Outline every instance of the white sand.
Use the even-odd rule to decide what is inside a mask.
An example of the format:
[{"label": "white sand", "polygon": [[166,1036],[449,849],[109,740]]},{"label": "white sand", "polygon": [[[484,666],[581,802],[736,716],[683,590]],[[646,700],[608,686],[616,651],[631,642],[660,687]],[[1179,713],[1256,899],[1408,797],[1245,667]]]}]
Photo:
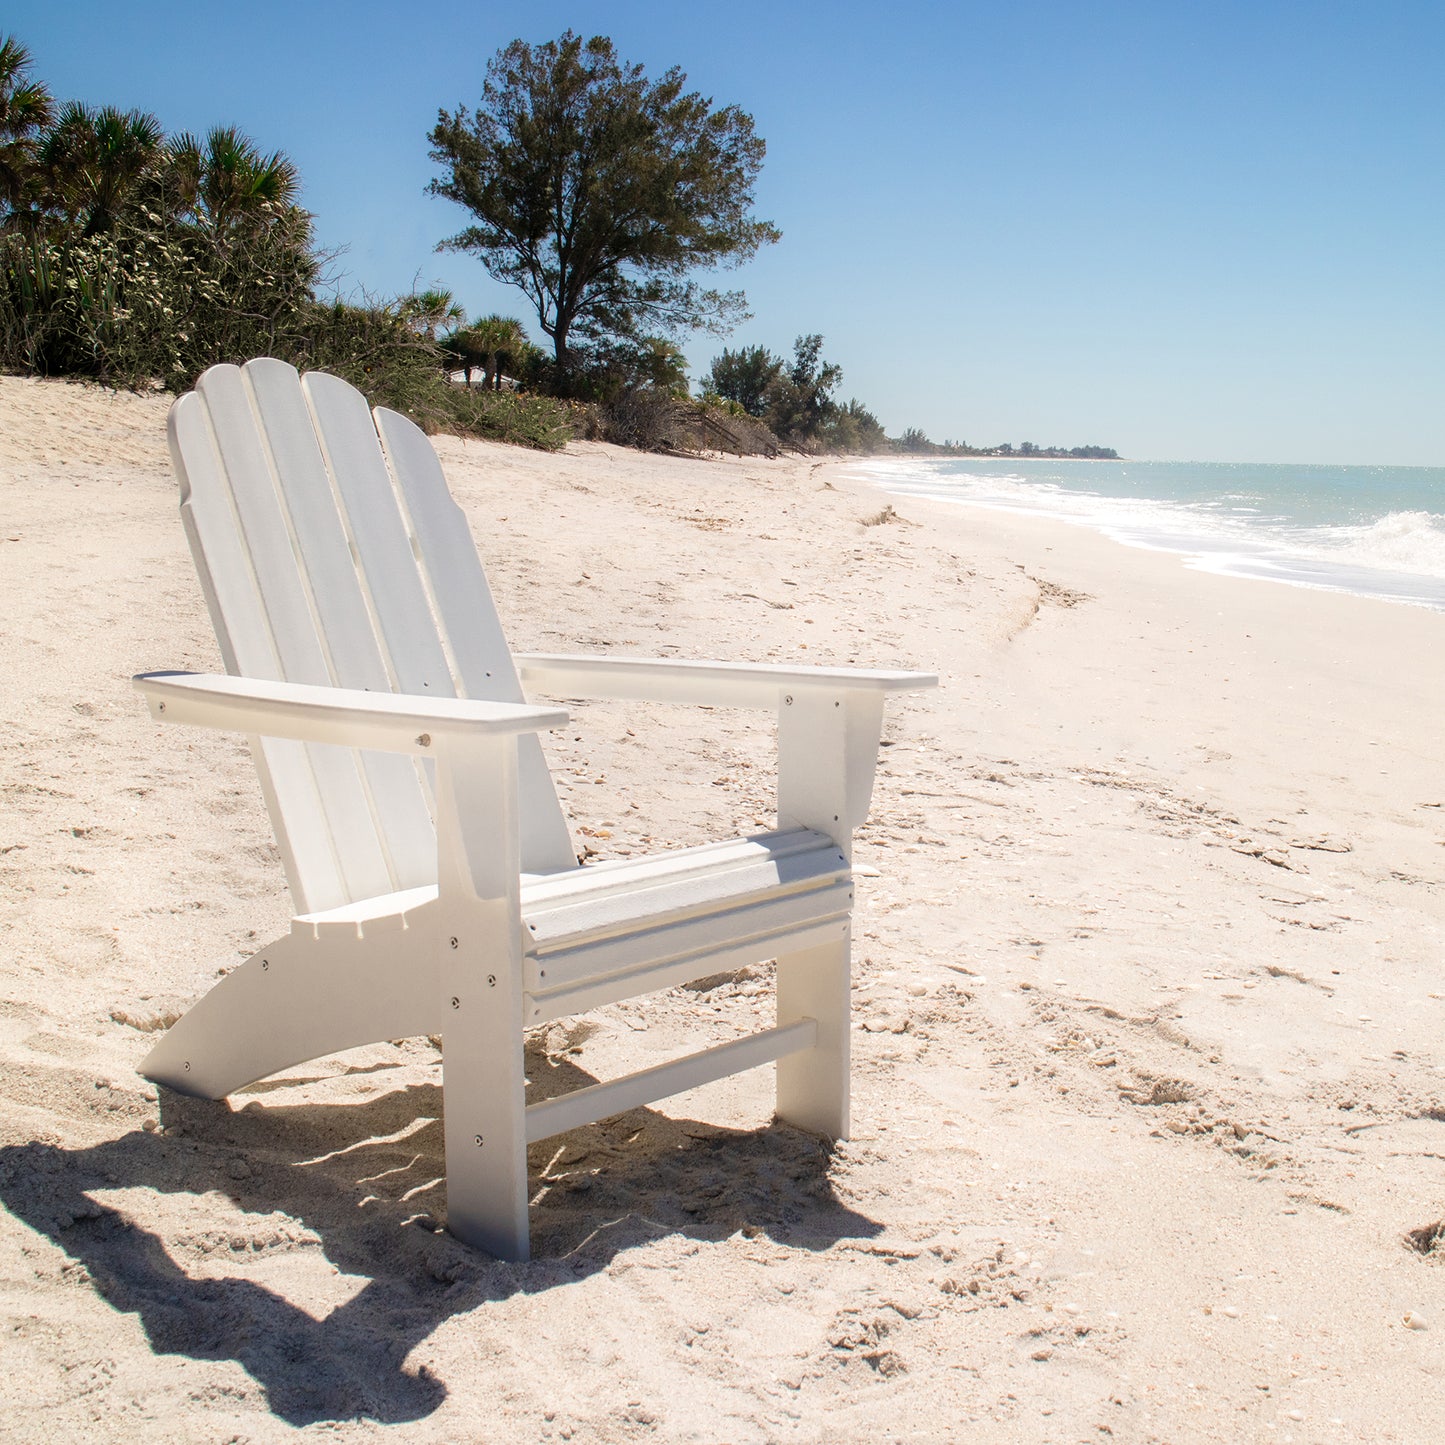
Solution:
[{"label": "white sand", "polygon": [[[888,502],[835,464],[661,460],[588,444],[557,458],[449,438],[438,444],[518,647],[914,666],[944,673],[946,688],[892,707],[871,822],[862,835],[855,1044],[855,1137],[832,1152],[772,1123],[764,1070],[536,1147],[532,1265],[499,1265],[426,1226],[443,1208],[437,1054],[421,1039],[330,1059],[217,1105],[161,1100],[134,1071],[156,1027],[287,922],[289,900],[242,741],[153,725],[126,679],[141,669],[219,665],[175,508],[159,400],[0,377],[0,888],[0,1436],[11,1440],[274,1440],[306,1426],[351,1438],[462,1440],[1436,1441],[1445,1436],[1445,1247],[1422,1256],[1405,1235],[1445,1218],[1445,781],[1440,772],[1445,617],[1404,607],[1217,577],[1040,520],[895,501],[904,519],[866,525]],[[717,837],[768,820],[771,736],[741,714],[592,706],[549,745],[581,840],[605,856]],[[547,1088],[633,1069],[752,1024],[769,1006],[765,970],[590,1017],[537,1038],[532,1077]]]}]

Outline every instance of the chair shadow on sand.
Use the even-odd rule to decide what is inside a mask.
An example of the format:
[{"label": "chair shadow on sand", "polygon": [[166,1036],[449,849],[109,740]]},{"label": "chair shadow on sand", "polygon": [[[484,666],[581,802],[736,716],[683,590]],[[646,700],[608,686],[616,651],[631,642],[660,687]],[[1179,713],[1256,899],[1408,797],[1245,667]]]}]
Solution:
[{"label": "chair shadow on sand", "polygon": [[[239,1363],[264,1389],[271,1413],[292,1426],[353,1417],[394,1424],[424,1418],[440,1407],[449,1390],[428,1368],[405,1369],[408,1354],[451,1317],[519,1293],[536,1294],[606,1268],[618,1252],[668,1234],[714,1243],[742,1230],[796,1248],[821,1251],[843,1238],[875,1237],[881,1226],[842,1205],[827,1182],[828,1144],[780,1122],[750,1131],[722,1129],[640,1108],[589,1128],[543,1141],[528,1151],[534,1257],[530,1264],[505,1263],[466,1248],[440,1228],[444,1179],[440,1084],[416,1084],[345,1103],[267,1104],[264,1085],[230,1104],[161,1092],[162,1133],[135,1130],[93,1147],[71,1149],[40,1142],[0,1149],[0,1201],[84,1269],[91,1285],[113,1309],[138,1315],[154,1353]],[[330,1267],[367,1283],[320,1319],[258,1281],[186,1270],[211,1260],[259,1262],[307,1243],[313,1235]],[[136,1189],[196,1198],[196,1212],[221,1221],[175,1229],[171,1242],[104,1200],[108,1192]],[[596,1082],[575,1064],[528,1045],[527,1073],[539,1098]],[[199,1202],[210,1190],[226,1195],[233,1209]],[[277,1233],[278,1213],[292,1238]]]}]

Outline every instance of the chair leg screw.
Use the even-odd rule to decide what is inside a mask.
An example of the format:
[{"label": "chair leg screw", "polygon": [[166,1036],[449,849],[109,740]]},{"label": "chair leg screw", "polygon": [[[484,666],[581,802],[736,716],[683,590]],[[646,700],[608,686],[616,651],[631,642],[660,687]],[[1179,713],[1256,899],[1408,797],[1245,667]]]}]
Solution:
[{"label": "chair leg screw", "polygon": [[479,1134],[475,1136],[475,1145],[478,1147],[482,1147],[484,1143],[483,1135]]},{"label": "chair leg screw", "polygon": [[454,936],[450,938],[450,947],[454,950],[458,948],[459,944],[458,938]]},{"label": "chair leg screw", "polygon": [[452,1009],[459,1009],[460,1005],[460,1000],[458,996],[453,996],[450,1001]]}]

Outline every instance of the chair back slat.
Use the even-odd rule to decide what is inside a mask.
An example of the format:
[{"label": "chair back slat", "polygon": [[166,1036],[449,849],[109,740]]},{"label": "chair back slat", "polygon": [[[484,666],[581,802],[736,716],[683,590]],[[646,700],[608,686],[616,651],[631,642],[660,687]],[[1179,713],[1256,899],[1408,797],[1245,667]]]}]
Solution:
[{"label": "chair back slat", "polygon": [[[292,366],[261,358],[242,372],[272,458],[279,504],[290,531],[295,564],[309,599],[331,685],[375,691],[392,691],[397,685],[384,655],[353,551],[354,542],[337,504],[339,479],[329,468],[304,387]],[[434,880],[434,832],[427,799],[419,785],[416,764],[407,756],[363,751],[356,756],[369,809],[384,826],[372,824],[393,890],[420,886]],[[360,415],[351,415],[353,426],[372,436],[371,450],[379,458],[374,429],[363,400],[347,387],[361,404]],[[418,654],[426,651],[428,620],[424,612],[419,619]]]},{"label": "chair back slat", "polygon": [[[272,437],[254,389],[255,378],[279,367],[300,390],[295,371],[279,362],[268,362],[246,371],[232,366],[210,368],[195,388],[206,406],[242,551],[249,565],[265,618],[265,632],[259,636],[231,635],[237,662],[246,675],[275,676],[282,680],[318,685],[335,682],[319,617],[313,611],[313,596],[281,485],[284,478],[294,481],[305,462],[287,453],[298,437],[281,423]],[[397,887],[383,835],[378,827],[362,757],[350,749],[308,744],[304,752],[315,781],[341,886],[340,903],[391,891]],[[317,896],[326,897],[319,877],[310,877],[311,854],[293,850],[296,865],[306,876],[298,889],[313,909]],[[251,659],[272,672],[251,673]],[[272,376],[270,391],[273,402],[279,378]]]},{"label": "chair back slat", "polygon": [[[430,443],[409,421],[388,412],[373,416],[354,387],[319,372],[304,379],[285,362],[262,360],[210,369],[170,414],[171,449],[182,481],[182,510],[226,667],[238,675],[375,690],[520,701],[522,694],[463,515],[450,497]],[[425,773],[404,756],[265,740],[254,751],[299,912],[313,912],[436,880],[435,839]],[[575,865],[570,838],[539,744],[529,737],[522,760],[523,866],[537,873]]]},{"label": "chair back slat", "polygon": [[[435,450],[423,432],[405,416],[378,407],[375,418],[410,534],[415,538],[417,556],[443,638],[450,652],[460,695],[471,698],[520,703],[524,695],[465,514],[452,497]],[[575,850],[540,741],[534,735],[519,738],[519,789],[523,869],[541,874],[576,866]]]},{"label": "chair back slat", "polygon": [[[181,483],[181,513],[225,667],[233,674],[278,680],[281,675],[264,608],[231,505],[229,479],[219,453],[203,398],[194,392],[179,399],[170,412],[168,431],[173,461]],[[305,744],[252,738],[252,750],[298,912],[322,906],[319,901],[345,896],[346,886],[332,843],[333,833]]]},{"label": "chair back slat", "polygon": [[391,663],[395,690],[422,695],[456,696],[455,687],[369,407],[357,389],[335,377],[314,372],[301,383],[314,416],[316,433],[326,452],[340,508],[355,549],[355,565],[369,592],[383,647]]}]

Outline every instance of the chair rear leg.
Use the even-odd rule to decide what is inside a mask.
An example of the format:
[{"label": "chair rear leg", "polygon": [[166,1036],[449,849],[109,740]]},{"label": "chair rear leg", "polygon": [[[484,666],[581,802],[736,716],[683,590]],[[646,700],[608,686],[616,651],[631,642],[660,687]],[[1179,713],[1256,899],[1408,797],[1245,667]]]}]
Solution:
[{"label": "chair rear leg", "polygon": [[817,1020],[819,1040],[814,1048],[780,1058],[777,1067],[777,1117],[807,1130],[836,1139],[848,1138],[850,1121],[850,938],[846,931],[840,940],[777,958],[777,996],[778,1024],[785,1025],[806,1017]]},{"label": "chair rear leg", "polygon": [[[420,983],[403,935],[392,933],[377,941],[342,931],[321,937],[296,932],[276,940],[231,971],[161,1037],[138,1068],[144,1076],[184,1094],[217,1099],[264,1077],[324,1055],[387,1039],[437,1032],[436,989]],[[420,950],[424,958],[430,951],[424,942]]]}]

